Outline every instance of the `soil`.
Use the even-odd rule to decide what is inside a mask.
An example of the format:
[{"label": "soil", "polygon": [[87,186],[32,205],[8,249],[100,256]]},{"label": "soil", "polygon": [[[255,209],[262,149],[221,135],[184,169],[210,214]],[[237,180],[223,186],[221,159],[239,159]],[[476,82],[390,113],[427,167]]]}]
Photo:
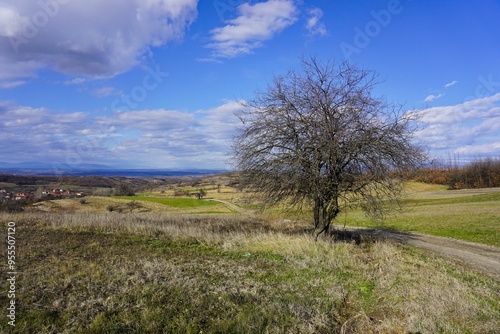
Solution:
[{"label": "soil", "polygon": [[390,240],[418,247],[437,253],[456,260],[460,262],[467,267],[481,271],[488,275],[500,280],[500,248],[492,246],[469,242],[455,239],[412,233],[398,232],[386,230],[363,228],[354,228],[350,227],[346,230],[379,239]]}]

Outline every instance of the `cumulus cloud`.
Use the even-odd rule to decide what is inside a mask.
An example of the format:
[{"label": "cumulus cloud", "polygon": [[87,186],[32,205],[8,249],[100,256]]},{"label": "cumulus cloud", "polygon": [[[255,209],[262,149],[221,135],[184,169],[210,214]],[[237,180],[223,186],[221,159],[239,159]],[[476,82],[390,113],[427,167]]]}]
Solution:
[{"label": "cumulus cloud", "polygon": [[465,102],[461,104],[450,106],[434,107],[414,112],[420,116],[421,121],[426,125],[425,128],[417,132],[418,138],[435,154],[443,156],[449,153],[467,154],[471,156],[487,155],[492,156],[500,156],[500,92],[498,94]]},{"label": "cumulus cloud", "polygon": [[5,162],[31,161],[36,160],[44,162],[53,161],[63,161],[69,148],[72,147],[76,148],[77,143],[75,133],[84,128],[87,120],[86,114],[82,112],[64,113],[66,114],[55,113],[45,108],[35,108],[27,106],[20,106],[13,104],[4,102],[0,102],[0,141],[4,143],[11,143],[11,145],[0,145],[0,161]]},{"label": "cumulus cloud", "polygon": [[429,95],[424,99],[424,102],[431,102],[440,98],[444,96],[446,94],[431,95],[433,94]]},{"label": "cumulus cloud", "polygon": [[94,163],[120,167],[137,166],[153,168],[183,168],[188,167],[211,168],[227,168],[226,162],[231,140],[240,121],[233,114],[245,107],[238,101],[227,101],[213,109],[199,110],[189,113],[181,111],[164,109],[123,111],[104,116],[98,116],[85,112],[59,113],[47,109],[22,106],[0,101],[0,141],[15,143],[15,145],[4,145],[0,147],[0,162],[49,161],[76,167],[81,163]]},{"label": "cumulus cloud", "polygon": [[251,5],[248,3],[243,4],[238,7],[239,16],[235,19],[229,20],[225,26],[216,28],[211,31],[211,43],[206,45],[214,51],[212,56],[216,58],[230,58],[250,53],[256,48],[262,46],[264,41],[268,40],[291,25],[296,21],[298,11],[292,0],[267,0],[269,1],[258,3]]},{"label": "cumulus cloud", "polygon": [[310,36],[324,36],[328,34],[326,27],[323,23],[320,22],[321,18],[323,15],[323,11],[319,8],[313,8],[309,10],[308,11],[308,18],[306,24],[306,29],[307,29]]},{"label": "cumulus cloud", "polygon": [[123,72],[137,64],[137,59],[151,47],[162,45],[170,41],[182,38],[185,30],[197,17],[197,0],[109,0],[105,1],[95,0],[81,1],[53,0],[27,1],[5,0],[0,5],[0,86],[7,87],[22,84],[24,80],[34,76],[39,69],[46,68],[72,75],[82,75],[94,78],[111,77]]}]

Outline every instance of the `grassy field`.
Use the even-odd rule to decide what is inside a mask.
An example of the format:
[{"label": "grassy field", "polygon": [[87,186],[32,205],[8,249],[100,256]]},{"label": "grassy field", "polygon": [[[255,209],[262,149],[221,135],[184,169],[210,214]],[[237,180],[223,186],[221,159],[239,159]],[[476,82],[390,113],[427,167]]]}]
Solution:
[{"label": "grassy field", "polygon": [[227,213],[234,213],[234,210],[221,203],[207,200],[200,200],[189,198],[174,198],[142,196],[116,197],[88,196],[83,199],[68,199],[48,201],[37,203],[26,209],[30,212],[35,211],[54,212],[77,213],[91,213],[111,211],[124,214],[151,212],[172,212],[189,214],[193,213],[197,214],[210,213],[222,214]]},{"label": "grassy field", "polygon": [[345,224],[354,226],[381,227],[454,238],[497,246],[500,246],[500,188],[469,190],[447,190],[442,186],[419,184],[411,184],[407,197],[403,202],[402,210],[387,217],[383,224],[375,223],[368,218],[359,210],[348,211],[346,215],[341,214],[338,219],[337,224]]},{"label": "grassy field", "polygon": [[[161,190],[154,194],[120,198],[92,196],[84,198],[41,202],[18,214],[0,213],[1,234],[6,235],[8,221],[16,222],[16,327],[9,326],[5,317],[0,320],[0,332],[5,333],[426,333],[496,333],[500,325],[500,281],[469,269],[459,263],[413,247],[363,237],[359,239],[334,242],[325,236],[315,242],[311,232],[311,222],[303,215],[278,213],[274,208],[266,214],[239,215],[222,203],[161,195]],[[412,183],[410,187],[403,211],[388,218],[382,226],[470,240],[499,246],[500,189],[449,191],[440,186]],[[247,203],[245,194],[229,187],[211,187],[206,197],[236,203]],[[343,212],[336,223],[358,226],[376,226],[359,211],[349,210],[345,216]],[[1,279],[0,308],[7,308],[9,283]],[[0,255],[5,260],[7,248],[4,242]],[[8,271],[3,260],[2,272]]]},{"label": "grassy field", "polygon": [[144,201],[158,203],[169,206],[177,208],[183,208],[204,207],[215,206],[221,204],[216,202],[205,200],[201,200],[194,198],[162,197],[140,196],[114,196],[114,198],[129,200]]},{"label": "grassy field", "polygon": [[[500,282],[467,269],[453,262],[407,246],[365,239],[358,244],[350,242],[334,242],[324,238],[315,243],[306,223],[233,215],[182,215],[156,212],[127,214],[103,213],[26,212],[18,214],[0,214],[1,230],[5,234],[8,220],[16,222],[18,276],[16,282],[16,328],[9,327],[5,317],[0,322],[0,331],[16,333],[338,333],[342,330],[346,333],[493,333],[500,327]],[[1,293],[0,304],[4,311],[8,301],[6,293]],[[2,280],[2,291],[8,291],[8,281]],[[5,258],[6,247],[2,247],[1,257]]]},{"label": "grassy field", "polygon": [[[387,228],[454,238],[496,246],[500,246],[500,188],[468,190],[447,190],[445,186],[416,183],[410,183],[406,197],[402,202],[402,210],[394,212],[386,218],[383,223],[374,222],[359,210],[349,210],[341,212],[334,224],[342,225]],[[170,212],[190,214],[211,214],[236,213],[236,211],[225,205],[210,199],[229,201],[250,211],[257,211],[253,205],[248,202],[248,195],[229,187],[223,187],[219,190],[207,188],[207,200],[200,200],[193,198],[183,198],[160,195],[159,191],[138,196],[120,197],[102,197],[96,196],[86,197],[86,204],[82,206],[77,199],[45,202],[36,204],[36,210],[42,210],[52,212],[104,212],[109,206],[121,207],[123,213],[152,212]],[[276,219],[281,218],[311,220],[310,214],[291,211],[283,214],[278,208],[271,208],[265,211]],[[127,204],[133,201],[140,203],[140,208],[130,210]]]}]

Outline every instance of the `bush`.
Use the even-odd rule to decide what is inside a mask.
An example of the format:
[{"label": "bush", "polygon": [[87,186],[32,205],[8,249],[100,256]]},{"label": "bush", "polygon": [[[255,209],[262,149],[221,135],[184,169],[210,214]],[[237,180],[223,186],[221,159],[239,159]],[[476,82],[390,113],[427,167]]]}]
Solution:
[{"label": "bush", "polygon": [[131,186],[131,185],[123,183],[116,188],[115,193],[116,196],[135,196],[135,193]]},{"label": "bush", "polygon": [[19,200],[18,201],[12,200],[7,200],[9,201],[1,202],[0,205],[0,212],[14,213],[19,212],[23,212],[24,210],[24,206],[26,205],[25,201]]}]

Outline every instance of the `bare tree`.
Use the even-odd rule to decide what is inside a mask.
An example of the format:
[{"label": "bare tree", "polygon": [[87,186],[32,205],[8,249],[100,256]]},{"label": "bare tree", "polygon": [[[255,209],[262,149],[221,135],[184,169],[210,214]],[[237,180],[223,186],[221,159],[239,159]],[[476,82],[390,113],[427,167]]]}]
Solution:
[{"label": "bare tree", "polygon": [[284,202],[300,208],[306,205],[313,210],[314,224],[316,236],[328,230],[332,222],[341,211],[342,203],[361,205],[366,212],[381,218],[389,200],[397,200],[402,189],[400,183],[391,176],[393,170],[411,168],[420,164],[425,158],[422,149],[412,142],[416,113],[403,113],[402,108],[388,103],[384,99],[372,97],[372,90],[376,83],[376,75],[372,72],[359,69],[346,62],[338,64],[330,61],[323,64],[313,58],[302,61],[302,71],[290,71],[284,76],[276,76],[266,90],[257,92],[255,98],[249,102],[246,109],[237,115],[244,125],[232,145],[237,168],[254,189],[264,196],[264,201],[268,206]]}]

